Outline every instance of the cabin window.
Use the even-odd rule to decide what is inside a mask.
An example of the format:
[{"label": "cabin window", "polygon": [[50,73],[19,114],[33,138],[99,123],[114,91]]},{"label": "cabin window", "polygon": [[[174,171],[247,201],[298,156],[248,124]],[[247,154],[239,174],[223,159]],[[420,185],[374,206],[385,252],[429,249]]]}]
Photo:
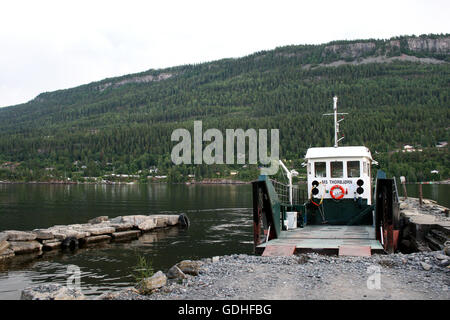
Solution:
[{"label": "cabin window", "polygon": [[326,162],[315,162],[314,166],[315,168],[315,177],[326,177]]},{"label": "cabin window", "polygon": [[347,177],[350,178],[356,178],[360,177],[360,161],[348,161],[347,164]]},{"label": "cabin window", "polygon": [[334,178],[343,178],[343,162],[341,161],[332,161],[331,163],[330,161],[331,177]]},{"label": "cabin window", "polygon": [[307,166],[308,175],[311,175],[311,163],[308,163]]}]

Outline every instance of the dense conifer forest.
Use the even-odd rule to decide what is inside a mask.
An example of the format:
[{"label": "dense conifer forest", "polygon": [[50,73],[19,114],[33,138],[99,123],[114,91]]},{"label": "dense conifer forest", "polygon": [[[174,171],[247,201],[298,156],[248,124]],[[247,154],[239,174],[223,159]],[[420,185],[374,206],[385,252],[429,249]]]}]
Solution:
[{"label": "dense conifer forest", "polygon": [[[450,56],[449,52],[450,34],[405,36],[384,40],[337,41],[320,45],[295,45],[260,52],[244,57],[148,71],[100,81],[69,89],[43,93],[27,103],[0,109],[0,180],[15,181],[83,180],[87,177],[100,177],[113,174],[135,175],[134,180],[147,181],[147,176],[164,175],[172,182],[185,181],[195,174],[195,179],[228,177],[234,171],[233,179],[248,180],[256,178],[258,171],[254,165],[172,165],[171,150],[175,144],[170,138],[173,129],[184,128],[192,130],[194,120],[203,120],[203,129],[217,128],[223,132],[228,128],[280,129],[280,157],[287,160],[288,165],[302,172],[303,157],[309,146],[333,146],[334,135],[332,119],[322,114],[332,112],[332,96],[339,96],[339,111],[350,113],[341,124],[341,132],[345,137],[340,145],[364,145],[370,148],[379,168],[394,176],[405,175],[410,182],[448,179],[450,175],[450,152],[444,142],[450,141]],[[405,145],[413,146],[414,151],[402,152]]]}]

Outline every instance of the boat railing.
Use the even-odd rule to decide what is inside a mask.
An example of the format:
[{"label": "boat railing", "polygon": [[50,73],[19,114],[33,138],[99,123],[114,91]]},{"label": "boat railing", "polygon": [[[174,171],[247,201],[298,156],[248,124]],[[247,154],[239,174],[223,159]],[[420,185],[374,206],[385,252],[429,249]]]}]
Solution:
[{"label": "boat railing", "polygon": [[[272,184],[273,185],[276,192],[281,203],[285,204],[286,205],[290,205],[289,193],[289,188],[290,189],[289,185],[280,182],[273,179],[268,179]],[[305,190],[300,189],[300,187],[296,185],[292,185],[292,203],[291,205],[300,205],[305,203],[306,199],[306,194]]]}]

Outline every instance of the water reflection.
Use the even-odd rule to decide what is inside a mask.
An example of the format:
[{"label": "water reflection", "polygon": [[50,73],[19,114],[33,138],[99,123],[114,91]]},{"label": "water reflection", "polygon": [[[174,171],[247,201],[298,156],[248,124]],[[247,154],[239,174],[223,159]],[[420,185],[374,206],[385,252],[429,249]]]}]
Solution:
[{"label": "water reflection", "polygon": [[[435,200],[441,205],[446,207],[450,207],[450,184],[422,184],[423,197],[429,199]],[[419,184],[407,184],[406,186],[408,197],[419,197]],[[404,196],[402,188],[399,192],[401,196]]]}]

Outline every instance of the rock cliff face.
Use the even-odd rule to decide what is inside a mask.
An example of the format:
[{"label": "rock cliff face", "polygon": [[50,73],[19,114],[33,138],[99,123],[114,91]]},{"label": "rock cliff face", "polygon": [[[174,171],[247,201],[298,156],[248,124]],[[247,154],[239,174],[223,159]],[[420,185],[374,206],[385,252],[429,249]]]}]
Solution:
[{"label": "rock cliff face", "polygon": [[416,38],[408,38],[407,40],[408,46],[411,51],[427,51],[435,53],[450,53],[450,37],[436,38],[435,39],[429,38],[424,38],[418,37]]},{"label": "rock cliff face", "polygon": [[[428,37],[422,36],[420,37],[406,37],[401,40],[399,39],[393,39],[384,41],[376,40],[368,42],[359,42],[338,44],[334,44],[325,46],[322,53],[322,57],[329,56],[330,53],[337,55],[337,59],[356,59],[365,56],[373,56],[373,57],[389,55],[400,55],[400,53],[413,52],[429,54],[432,56],[435,54],[446,54],[450,53],[450,36],[434,37]],[[284,57],[296,56],[292,53],[288,54],[284,53]]]},{"label": "rock cliff face", "polygon": [[340,54],[341,58],[359,57],[364,54],[368,52],[373,51],[376,47],[375,43],[371,42],[360,42],[356,43],[337,45],[325,46],[323,55],[328,54],[326,53],[332,52],[336,54]]},{"label": "rock cliff face", "polygon": [[150,75],[139,76],[115,82],[110,82],[102,84],[98,87],[99,91],[102,91],[111,86],[114,88],[116,88],[129,83],[146,83],[156,81],[162,81],[172,77],[172,74],[168,73],[162,73],[156,76]]}]

